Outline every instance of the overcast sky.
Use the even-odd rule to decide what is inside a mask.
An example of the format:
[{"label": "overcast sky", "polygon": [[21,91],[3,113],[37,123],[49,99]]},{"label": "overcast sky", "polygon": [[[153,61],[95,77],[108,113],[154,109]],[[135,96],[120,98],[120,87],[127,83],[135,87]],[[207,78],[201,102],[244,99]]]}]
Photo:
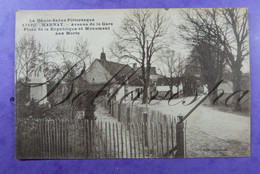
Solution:
[{"label": "overcast sky", "polygon": [[[92,54],[93,59],[99,58],[103,46],[109,60],[111,58],[109,52],[109,47],[113,39],[113,31],[118,29],[124,16],[130,10],[124,9],[126,10],[121,9],[119,10],[112,9],[108,10],[80,10],[40,11],[18,11],[16,17],[16,42],[20,40],[25,34],[30,35],[34,35],[35,39],[41,43],[45,47],[49,49],[54,50],[58,41],[65,40],[68,48],[72,48],[76,40],[81,39],[85,40],[86,38],[89,42],[89,49]],[[110,26],[111,30],[101,30],[81,31],[79,35],[72,35],[58,36],[53,32],[36,31],[32,32],[25,31],[21,24],[26,24],[30,23],[29,20],[46,19],[69,19],[67,18],[80,19],[93,19],[97,22],[101,23],[105,22],[108,23],[113,23],[113,26]],[[185,58],[189,53],[189,49],[185,45],[181,39],[177,37],[177,28],[178,24],[182,23],[183,21],[180,15],[180,9],[170,9],[166,10],[163,10],[170,18],[171,25],[170,32],[175,35],[175,41],[174,48],[178,54],[180,54]],[[243,71],[248,73],[249,69],[249,64],[247,59],[243,66]],[[37,23],[36,25],[42,25]]]}]

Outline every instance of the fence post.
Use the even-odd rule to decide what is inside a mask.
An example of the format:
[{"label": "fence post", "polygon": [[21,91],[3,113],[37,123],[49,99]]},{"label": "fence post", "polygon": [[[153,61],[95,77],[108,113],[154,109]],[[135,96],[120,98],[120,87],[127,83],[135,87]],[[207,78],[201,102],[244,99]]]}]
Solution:
[{"label": "fence post", "polygon": [[127,123],[127,127],[128,131],[130,127],[129,125],[131,121],[130,116],[130,108],[126,107],[127,109],[127,115],[126,113],[127,117],[127,120],[126,118]]},{"label": "fence post", "polygon": [[183,116],[178,116],[179,121],[178,122],[176,126],[176,139],[177,147],[177,151],[175,155],[176,158],[184,158],[184,150],[185,152],[184,147],[184,129]]},{"label": "fence post", "polygon": [[119,101],[118,108],[118,121],[121,121],[121,103]]},{"label": "fence post", "polygon": [[109,102],[107,103],[108,107],[107,105],[109,112],[109,114],[112,114],[112,100],[108,100]]},{"label": "fence post", "polygon": [[147,112],[145,112],[144,111],[143,116],[144,126],[145,124],[144,129],[145,127],[144,132],[145,146],[148,146],[148,116]]},{"label": "fence post", "polygon": [[113,118],[114,116],[114,100],[112,98],[111,103],[111,114]]}]

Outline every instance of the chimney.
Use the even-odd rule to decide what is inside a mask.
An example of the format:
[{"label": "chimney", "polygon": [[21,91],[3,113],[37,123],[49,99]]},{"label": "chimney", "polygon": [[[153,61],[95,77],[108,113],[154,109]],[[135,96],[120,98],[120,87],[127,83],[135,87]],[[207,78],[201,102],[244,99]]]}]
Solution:
[{"label": "chimney", "polygon": [[104,49],[102,47],[102,52],[100,56],[100,57],[101,60],[105,60],[106,62],[106,56],[104,52]]},{"label": "chimney", "polygon": [[137,63],[134,63],[133,66],[133,70],[136,71],[137,69]]}]

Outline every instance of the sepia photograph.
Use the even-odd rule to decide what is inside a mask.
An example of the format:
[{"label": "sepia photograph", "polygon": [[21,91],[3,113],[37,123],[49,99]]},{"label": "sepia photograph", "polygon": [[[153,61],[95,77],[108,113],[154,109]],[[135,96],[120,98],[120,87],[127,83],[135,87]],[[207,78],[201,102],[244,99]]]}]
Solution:
[{"label": "sepia photograph", "polygon": [[16,159],[107,159],[140,158],[202,158],[225,157],[250,157],[250,74],[249,53],[248,8],[199,8],[171,9],[166,9],[120,9],[98,10],[26,10],[16,11],[15,60],[15,153]]}]

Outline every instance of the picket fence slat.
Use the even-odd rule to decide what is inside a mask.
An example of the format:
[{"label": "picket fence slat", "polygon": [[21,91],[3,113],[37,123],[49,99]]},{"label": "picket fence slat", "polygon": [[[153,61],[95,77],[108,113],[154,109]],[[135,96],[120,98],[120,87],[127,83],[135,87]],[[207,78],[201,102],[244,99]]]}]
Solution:
[{"label": "picket fence slat", "polygon": [[154,126],[152,122],[151,124],[151,148],[152,152],[151,156],[153,159],[154,155]]},{"label": "picket fence slat", "polygon": [[169,152],[169,133],[168,124],[166,121],[166,152]]},{"label": "picket fence slat", "polygon": [[137,154],[136,148],[136,144],[135,139],[136,135],[135,128],[134,124],[132,124],[133,134],[133,142],[134,154],[134,158],[136,158],[136,152]]},{"label": "picket fence slat", "polygon": [[161,123],[160,123],[161,137],[161,154],[163,154],[164,149],[163,151],[164,147],[164,145],[163,141],[164,143],[163,131],[163,127]]},{"label": "picket fence slat", "polygon": [[129,131],[129,135],[130,149],[130,158],[133,158],[132,153],[133,148],[132,147],[132,142],[131,135],[131,131],[130,127],[131,127],[129,123],[128,125]]},{"label": "picket fence slat", "polygon": [[127,133],[127,128],[125,128],[125,146],[126,158],[128,158],[128,149],[127,142],[128,144],[128,140],[127,136],[128,138]]},{"label": "picket fence slat", "polygon": [[143,158],[145,158],[145,148],[144,135],[144,123],[141,124],[142,131],[141,135],[142,133],[142,143],[141,141],[142,145],[142,150]]},{"label": "picket fence slat", "polygon": [[[117,158],[120,158],[120,148],[119,144],[120,146],[119,141],[119,137],[118,124],[116,124],[116,133],[117,139],[116,137],[117,141]],[[115,155],[115,157],[116,157],[116,156]]]},{"label": "picket fence slat", "polygon": [[121,125],[120,129],[121,127],[120,131],[121,141],[121,158],[124,158],[124,150],[123,146],[124,148],[123,137],[123,123],[119,124]]},{"label": "picket fence slat", "polygon": [[110,147],[109,152],[109,158],[111,158],[112,150],[112,141],[111,128],[111,124],[109,121],[109,141],[110,139],[109,144],[109,149]]},{"label": "picket fence slat", "polygon": [[91,125],[92,127],[91,132],[92,142],[91,140],[92,144],[92,152],[91,155],[92,153],[92,158],[96,158],[96,150],[95,141],[96,141],[95,137],[95,133],[96,133],[94,121],[91,121]]},{"label": "picket fence slat", "polygon": [[115,135],[115,127],[113,122],[112,126],[113,125],[112,127],[113,131],[113,152],[114,152],[113,156],[115,159],[116,155],[116,148]]},{"label": "picket fence slat", "polygon": [[139,125],[136,125],[136,129],[137,133],[136,136],[137,134],[137,139],[138,153],[138,157],[141,158],[140,153],[140,137],[139,132],[140,134],[139,129]]},{"label": "picket fence slat", "polygon": [[[172,149],[174,149],[174,133],[173,122],[171,122],[171,133],[172,145]],[[171,155],[174,156],[174,155],[175,154]]]},{"label": "picket fence slat", "polygon": [[158,156],[159,152],[159,145],[158,132],[158,124],[156,124],[156,130],[155,128],[156,134],[156,138],[155,136],[156,140],[156,158]]},{"label": "picket fence slat", "polygon": [[108,140],[107,135],[108,137],[107,131],[108,133],[107,128],[107,121],[105,124],[105,157],[108,158],[108,152],[107,154],[108,144]]}]

